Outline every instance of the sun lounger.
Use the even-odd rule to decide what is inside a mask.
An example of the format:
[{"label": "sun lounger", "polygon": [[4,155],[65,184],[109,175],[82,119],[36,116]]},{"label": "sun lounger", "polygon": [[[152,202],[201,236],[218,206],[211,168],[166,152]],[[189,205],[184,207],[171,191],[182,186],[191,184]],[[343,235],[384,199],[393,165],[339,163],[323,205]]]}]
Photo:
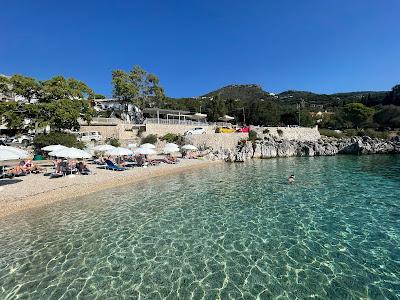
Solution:
[{"label": "sun lounger", "polygon": [[116,171],[123,171],[127,169],[120,167],[116,165],[111,161],[109,160],[105,160],[105,161],[107,165],[106,169]]}]

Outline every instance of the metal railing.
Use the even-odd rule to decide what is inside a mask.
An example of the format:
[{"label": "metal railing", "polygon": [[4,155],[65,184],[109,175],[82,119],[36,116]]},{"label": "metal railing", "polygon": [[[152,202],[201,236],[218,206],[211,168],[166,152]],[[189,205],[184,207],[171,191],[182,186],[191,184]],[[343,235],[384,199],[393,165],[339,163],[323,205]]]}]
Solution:
[{"label": "metal railing", "polygon": [[224,122],[208,122],[200,121],[172,119],[164,119],[150,118],[146,118],[144,122],[142,123],[147,124],[151,124],[172,125],[178,125],[199,126],[225,126],[232,127],[232,124]]},{"label": "metal railing", "polygon": [[[108,125],[127,124],[129,123],[123,121],[123,120],[116,118],[107,118],[99,117],[95,117],[91,120],[90,124],[96,125],[101,124]],[[87,122],[81,119],[79,119],[79,123],[82,124],[87,124]]]}]

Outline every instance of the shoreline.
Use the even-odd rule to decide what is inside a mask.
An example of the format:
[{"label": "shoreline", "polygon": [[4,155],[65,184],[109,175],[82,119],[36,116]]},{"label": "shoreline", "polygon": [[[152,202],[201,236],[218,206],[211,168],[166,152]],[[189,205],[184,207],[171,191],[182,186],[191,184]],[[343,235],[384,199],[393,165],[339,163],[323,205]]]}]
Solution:
[{"label": "shoreline", "polygon": [[[177,174],[198,169],[207,167],[214,164],[224,162],[216,160],[181,160],[177,165],[169,165],[165,164],[146,168],[135,168],[121,172],[99,169],[93,169],[93,175],[77,175],[72,177],[66,176],[62,178],[50,179],[40,174],[37,175],[33,174],[25,177],[12,179],[19,181],[10,183],[4,182],[0,187],[0,193],[6,197],[0,201],[0,218],[6,217],[19,212],[44,206],[57,202],[76,198],[104,190],[131,184],[150,179],[173,174]],[[30,188],[38,191],[33,194],[28,192]],[[18,192],[23,195],[14,195]],[[51,182],[52,184],[45,184]]]}]

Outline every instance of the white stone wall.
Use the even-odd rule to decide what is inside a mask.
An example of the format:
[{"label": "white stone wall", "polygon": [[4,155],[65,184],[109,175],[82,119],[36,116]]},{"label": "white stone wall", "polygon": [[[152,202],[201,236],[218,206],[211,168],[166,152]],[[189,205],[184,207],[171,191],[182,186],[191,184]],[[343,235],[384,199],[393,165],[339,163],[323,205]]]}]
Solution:
[{"label": "white stone wall", "polygon": [[214,133],[216,128],[215,126],[191,125],[177,125],[157,124],[146,124],[146,131],[141,134],[144,136],[151,134],[155,134],[159,137],[161,137],[168,133],[180,134],[182,135],[187,131],[192,129],[196,127],[201,127],[205,129],[207,133]]},{"label": "white stone wall", "polygon": [[99,131],[102,136],[105,139],[113,137],[122,140],[133,140],[137,139],[137,130],[133,130],[133,131],[130,130],[133,126],[129,124],[119,124],[117,125],[108,125],[110,126],[102,125],[81,125],[80,130],[80,132],[93,131]]},{"label": "white stone wall", "polygon": [[[262,127],[260,128],[252,128],[252,130],[255,130],[259,136],[263,135],[264,130],[269,129],[269,134],[275,137],[289,140],[308,141],[318,141],[321,137],[317,127],[310,128],[306,127]],[[278,133],[278,130],[281,130],[281,134]]]},{"label": "white stone wall", "polygon": [[185,136],[185,143],[192,144],[201,149],[213,148],[213,150],[226,149],[231,149],[235,148],[240,140],[249,138],[247,133],[207,133],[209,134],[195,135]]}]

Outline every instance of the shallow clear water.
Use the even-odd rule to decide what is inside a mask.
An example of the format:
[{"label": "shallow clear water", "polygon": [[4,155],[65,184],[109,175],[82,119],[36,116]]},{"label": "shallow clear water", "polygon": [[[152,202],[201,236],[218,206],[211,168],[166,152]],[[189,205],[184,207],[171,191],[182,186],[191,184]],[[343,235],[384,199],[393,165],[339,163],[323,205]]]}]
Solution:
[{"label": "shallow clear water", "polygon": [[[349,156],[306,158],[291,158],[254,161],[243,164],[222,164],[191,172],[143,182],[139,184],[90,195],[83,198],[58,203],[0,220],[0,299],[14,299],[17,295],[24,299],[91,299],[134,298],[153,299],[163,298],[174,299],[241,299],[300,298],[349,299],[353,298],[400,299],[400,156],[382,156]],[[293,172],[297,179],[294,184],[287,184],[286,177]]]}]

